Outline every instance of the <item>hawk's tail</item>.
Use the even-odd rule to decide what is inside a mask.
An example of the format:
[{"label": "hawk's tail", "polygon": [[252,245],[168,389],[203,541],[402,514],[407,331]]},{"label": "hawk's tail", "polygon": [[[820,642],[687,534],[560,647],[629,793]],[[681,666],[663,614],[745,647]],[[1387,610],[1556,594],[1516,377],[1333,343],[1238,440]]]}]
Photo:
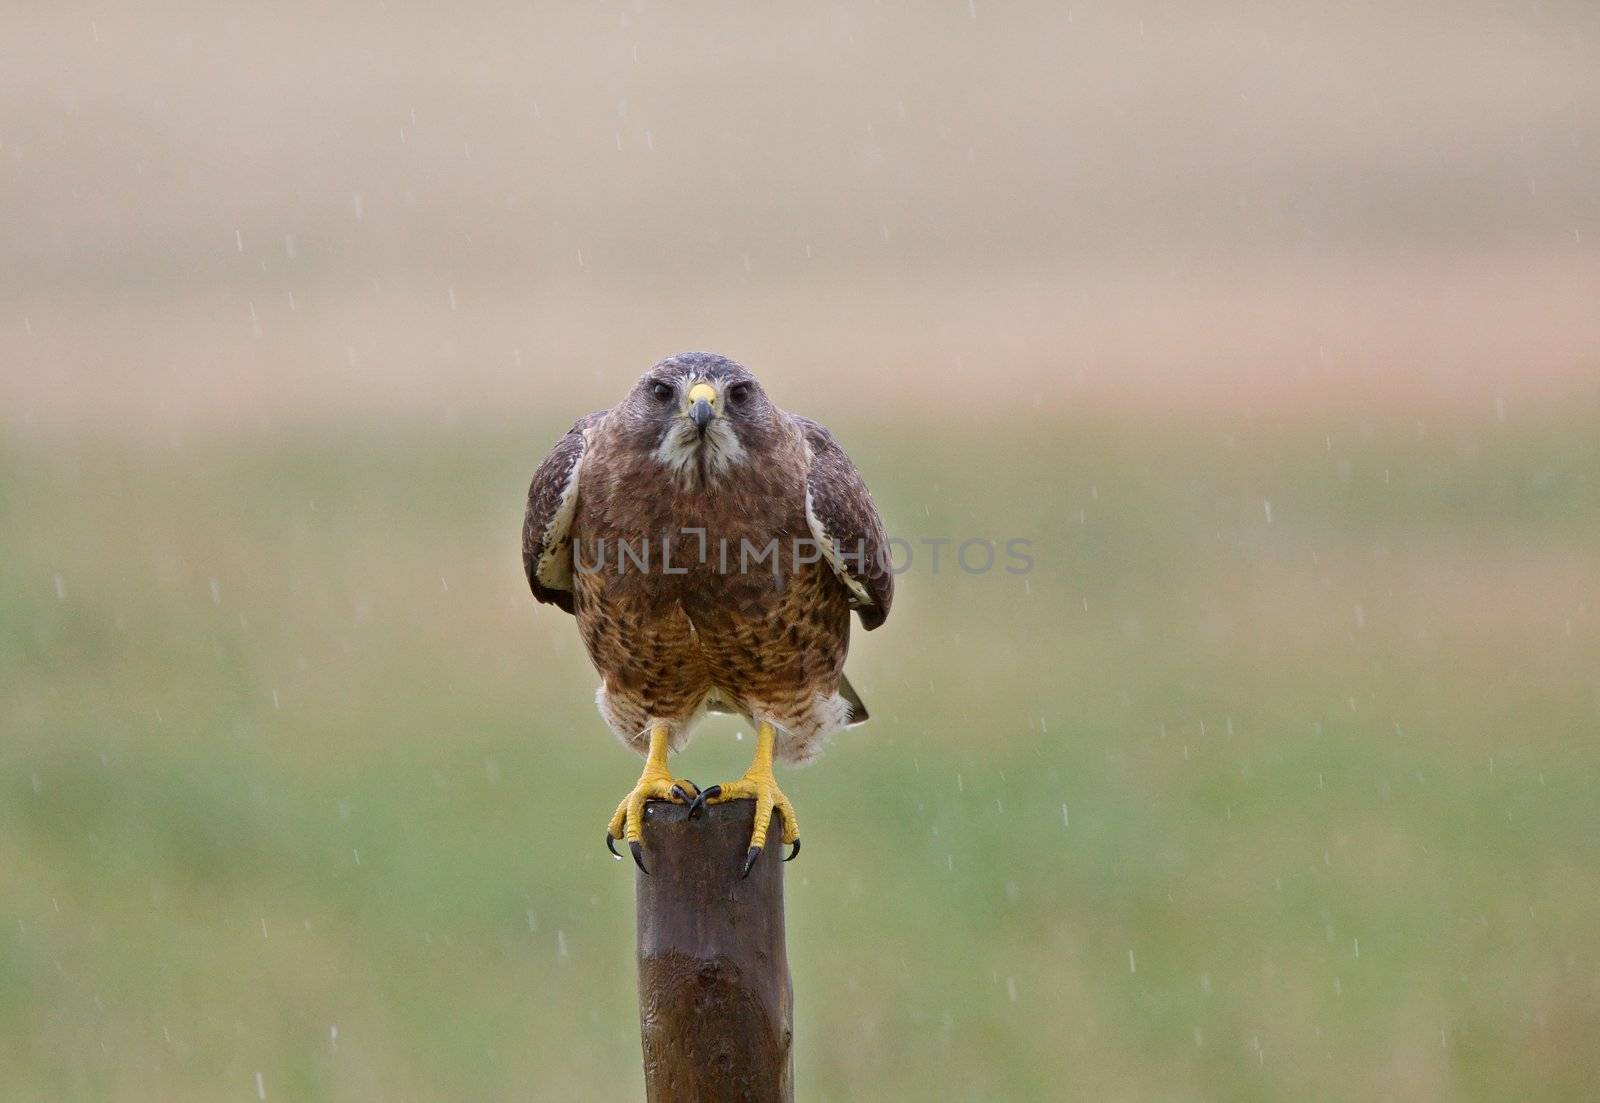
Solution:
[{"label": "hawk's tail", "polygon": [[851,712],[847,727],[852,727],[863,723],[869,719],[869,713],[862,699],[845,675],[841,671],[839,693],[850,706]]}]

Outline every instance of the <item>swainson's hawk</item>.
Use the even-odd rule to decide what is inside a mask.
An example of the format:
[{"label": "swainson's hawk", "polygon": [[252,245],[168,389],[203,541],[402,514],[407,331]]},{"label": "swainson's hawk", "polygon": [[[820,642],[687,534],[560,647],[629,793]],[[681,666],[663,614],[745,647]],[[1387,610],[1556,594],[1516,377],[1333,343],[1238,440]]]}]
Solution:
[{"label": "swainson's hawk", "polygon": [[[753,797],[758,813],[743,872],[748,873],[765,842],[774,807],[783,815],[783,840],[800,849],[795,812],[773,777],[772,760],[803,761],[817,754],[830,732],[866,718],[866,710],[843,674],[853,608],[868,631],[884,623],[894,594],[884,530],[874,503],[853,463],[825,427],[775,407],[746,368],[719,355],[689,352],[661,361],[644,374],[622,404],[581,418],[541,463],[531,483],[523,532],[524,564],[534,597],[573,614],[601,680],[598,708],[618,738],[648,757],[639,782],[610,819],[606,842],[625,838],[641,868],[641,813],[648,798],[700,805]],[[706,711],[737,712],[758,730],[755,758],[744,777],[700,791],[668,770],[667,751],[681,749]]]}]

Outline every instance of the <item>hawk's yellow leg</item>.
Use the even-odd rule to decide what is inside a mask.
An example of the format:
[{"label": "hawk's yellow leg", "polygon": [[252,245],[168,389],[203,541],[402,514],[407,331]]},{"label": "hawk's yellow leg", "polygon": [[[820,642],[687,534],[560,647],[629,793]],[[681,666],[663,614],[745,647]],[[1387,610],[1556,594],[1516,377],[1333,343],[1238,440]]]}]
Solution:
[{"label": "hawk's yellow leg", "polygon": [[695,800],[695,804],[716,804],[737,799],[752,799],[757,803],[751,843],[743,867],[742,876],[747,876],[759,856],[766,841],[774,810],[781,815],[783,823],[782,842],[793,845],[793,850],[785,860],[790,860],[799,853],[800,841],[796,816],[790,800],[778,787],[773,770],[775,731],[771,724],[764,722],[758,727],[756,751],[752,763],[744,775],[736,781],[709,787]]},{"label": "hawk's yellow leg", "polygon": [[618,806],[608,826],[606,844],[611,853],[620,859],[613,845],[616,839],[626,839],[635,861],[641,870],[648,873],[642,860],[640,839],[645,801],[655,799],[685,804],[699,796],[699,790],[692,782],[674,778],[668,767],[668,731],[663,725],[652,727],[646,763],[637,784]]}]

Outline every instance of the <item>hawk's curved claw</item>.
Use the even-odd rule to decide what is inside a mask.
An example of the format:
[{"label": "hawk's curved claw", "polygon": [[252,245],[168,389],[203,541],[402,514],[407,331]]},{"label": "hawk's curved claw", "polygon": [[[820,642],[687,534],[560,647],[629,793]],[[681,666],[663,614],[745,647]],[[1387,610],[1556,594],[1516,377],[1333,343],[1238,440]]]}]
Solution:
[{"label": "hawk's curved claw", "polygon": [[708,800],[720,795],[722,789],[721,785],[714,785],[704,790],[701,790],[691,802],[688,810],[687,819],[693,819],[706,808]]},{"label": "hawk's curved claw", "polygon": [[[747,853],[741,871],[740,878],[746,880],[763,850],[763,846],[752,846]],[[792,861],[800,851],[800,841],[798,837],[793,840],[792,849],[788,856],[783,858],[784,862]]]},{"label": "hawk's curved claw", "polygon": [[692,800],[689,790],[695,790],[695,799],[699,796],[698,789],[691,780],[674,778],[667,767],[668,733],[665,727],[657,726],[651,730],[650,748],[645,767],[637,783],[616,807],[607,828],[606,843],[609,851],[621,859],[613,843],[626,840],[638,868],[645,873],[649,873],[642,859],[641,836],[647,802],[653,800],[687,804]]},{"label": "hawk's curved claw", "polygon": [[[747,878],[768,838],[768,831],[775,813],[781,818],[781,840],[794,846],[786,861],[799,853],[799,830],[792,803],[778,786],[772,770],[776,732],[770,723],[763,722],[758,728],[756,755],[750,767],[742,777],[727,783],[712,786],[702,792],[695,804],[719,804],[730,800],[751,799],[756,804],[749,850],[741,868],[740,878]],[[690,814],[694,815],[695,807],[691,806]]]}]

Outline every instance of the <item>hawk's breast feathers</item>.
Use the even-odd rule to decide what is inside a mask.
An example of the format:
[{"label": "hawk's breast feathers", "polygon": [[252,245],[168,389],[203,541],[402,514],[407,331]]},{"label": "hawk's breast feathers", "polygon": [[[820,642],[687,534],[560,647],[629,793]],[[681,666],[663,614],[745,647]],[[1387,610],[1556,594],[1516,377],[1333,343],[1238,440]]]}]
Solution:
[{"label": "hawk's breast feathers", "polygon": [[[894,580],[889,567],[887,537],[871,495],[853,463],[827,428],[810,419],[782,413],[803,438],[806,461],[804,510],[810,533],[867,631],[884,623],[893,600]],[[598,433],[608,411],[599,411],[579,420],[540,463],[530,486],[523,530],[523,555],[526,575],[533,594],[541,602],[554,604],[571,614],[573,610],[573,520],[578,508],[580,476],[588,449],[604,434]],[[728,470],[723,477],[740,479],[738,470]],[[639,487],[639,494],[649,495],[649,488]]]}]

